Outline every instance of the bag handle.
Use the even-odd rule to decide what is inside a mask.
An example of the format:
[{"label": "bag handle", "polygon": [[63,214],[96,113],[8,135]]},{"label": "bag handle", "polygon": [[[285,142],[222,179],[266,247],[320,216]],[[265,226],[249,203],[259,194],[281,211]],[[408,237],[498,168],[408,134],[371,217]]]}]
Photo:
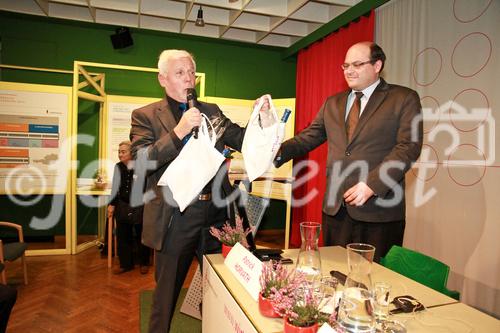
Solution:
[{"label": "bag handle", "polygon": [[253,111],[251,117],[250,121],[254,121],[258,116],[261,109],[265,101],[266,96],[269,99],[270,109],[274,118],[276,122],[280,122],[279,121],[271,96],[267,94],[260,97],[259,101]]},{"label": "bag handle", "polygon": [[[209,140],[213,147],[216,143],[216,134],[214,128],[209,119],[205,114],[201,113],[200,113],[202,117],[202,121],[200,127],[200,131],[205,133]],[[208,129],[208,124],[211,128],[212,133],[210,137],[210,135]]]}]

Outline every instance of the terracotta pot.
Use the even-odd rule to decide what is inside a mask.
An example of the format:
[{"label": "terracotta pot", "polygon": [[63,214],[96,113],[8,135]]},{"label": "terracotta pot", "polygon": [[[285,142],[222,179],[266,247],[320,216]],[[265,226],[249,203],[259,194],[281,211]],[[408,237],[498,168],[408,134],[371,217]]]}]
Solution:
[{"label": "terracotta pot", "polygon": [[229,253],[233,247],[234,246],[225,245],[227,244],[222,244],[222,255],[225,259],[226,257]]},{"label": "terracotta pot", "polygon": [[287,318],[284,318],[284,333],[316,333],[318,329],[318,323],[315,323],[311,326],[305,327],[301,327],[295,326],[289,323]]},{"label": "terracotta pot", "polygon": [[107,187],[107,183],[102,181],[101,182],[95,181],[94,184],[94,189],[99,190],[105,190]]},{"label": "terracotta pot", "polygon": [[259,305],[259,309],[260,313],[264,316],[273,318],[277,318],[282,317],[277,313],[275,312],[271,301],[267,298],[263,297],[261,293],[259,293],[258,303]]}]

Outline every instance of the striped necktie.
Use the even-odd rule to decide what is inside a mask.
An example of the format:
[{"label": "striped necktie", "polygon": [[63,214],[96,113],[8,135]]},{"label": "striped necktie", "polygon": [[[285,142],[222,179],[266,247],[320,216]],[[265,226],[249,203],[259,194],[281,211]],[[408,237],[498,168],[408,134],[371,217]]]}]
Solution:
[{"label": "striped necktie", "polygon": [[348,142],[350,142],[354,133],[356,127],[359,120],[361,105],[361,98],[363,97],[363,93],[361,92],[355,92],[356,97],[352,105],[347,118],[346,123],[346,132],[348,140]]}]

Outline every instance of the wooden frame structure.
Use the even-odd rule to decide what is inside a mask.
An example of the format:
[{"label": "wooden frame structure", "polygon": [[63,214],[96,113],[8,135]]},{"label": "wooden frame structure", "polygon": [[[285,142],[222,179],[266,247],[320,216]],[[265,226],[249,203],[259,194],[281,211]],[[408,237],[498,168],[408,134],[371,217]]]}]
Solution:
[{"label": "wooden frame structure", "polygon": [[[127,71],[158,73],[158,69],[154,68],[98,63],[91,62],[75,61],[73,71],[73,107],[72,114],[77,115],[72,120],[72,133],[78,133],[78,98],[99,103],[99,145],[98,149],[99,163],[99,169],[103,168],[102,161],[107,158],[107,148],[109,143],[109,139],[107,131],[108,126],[107,103],[107,95],[105,89],[105,73],[91,74],[86,68],[96,68],[111,69]],[[77,188],[77,175],[76,170],[72,168],[71,183],[73,196],[71,212],[71,220],[74,226],[71,237],[72,241],[71,252],[78,253],[90,247],[94,246],[98,239],[77,244],[77,231],[76,224],[77,220],[76,211],[77,196],[84,195],[98,196],[99,204],[98,221],[99,231],[97,237],[104,236],[104,227],[107,216],[105,205],[105,196],[110,194],[110,189],[100,190],[93,189],[87,190],[82,190]],[[200,90],[200,98],[205,97],[205,73],[196,73],[196,84],[199,84]],[[73,135],[71,160],[77,161],[77,143],[76,136]],[[81,90],[90,86],[95,89],[96,95]],[[84,80],[80,81],[80,74]]]}]

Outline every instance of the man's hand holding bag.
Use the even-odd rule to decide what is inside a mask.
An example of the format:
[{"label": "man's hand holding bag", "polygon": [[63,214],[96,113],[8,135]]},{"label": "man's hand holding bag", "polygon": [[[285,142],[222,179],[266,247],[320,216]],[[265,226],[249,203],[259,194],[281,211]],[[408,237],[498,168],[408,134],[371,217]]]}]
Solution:
[{"label": "man's hand holding bag", "polygon": [[[254,108],[247,126],[242,147],[242,151],[246,172],[250,182],[254,180],[266,172],[271,166],[274,158],[284,137],[285,124],[279,122],[278,117],[270,96],[266,95],[261,97],[259,101]],[[261,109],[265,102],[266,97],[269,101],[270,109],[262,113]]]}]

